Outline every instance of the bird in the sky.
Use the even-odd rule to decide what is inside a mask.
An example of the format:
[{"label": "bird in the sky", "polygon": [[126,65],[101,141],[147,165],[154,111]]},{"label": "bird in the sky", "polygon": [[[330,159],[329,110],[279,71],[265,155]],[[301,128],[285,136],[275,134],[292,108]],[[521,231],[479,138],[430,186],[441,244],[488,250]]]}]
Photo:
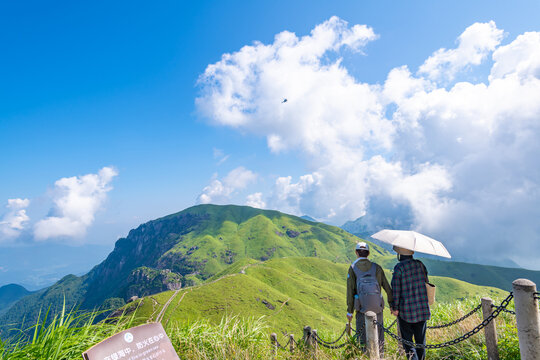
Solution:
[{"label": "bird in the sky", "polygon": [[286,103],[288,101],[287,98],[284,98],[282,102],[280,103]]}]

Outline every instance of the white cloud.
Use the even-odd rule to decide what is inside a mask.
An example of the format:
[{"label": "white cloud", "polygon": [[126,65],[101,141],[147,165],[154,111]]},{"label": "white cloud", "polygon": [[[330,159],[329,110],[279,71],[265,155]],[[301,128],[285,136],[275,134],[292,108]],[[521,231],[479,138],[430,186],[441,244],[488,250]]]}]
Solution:
[{"label": "white cloud", "polygon": [[107,193],[112,189],[110,183],[114,177],[118,174],[116,170],[110,167],[104,167],[96,174],[89,174],[77,177],[61,178],[55,182],[55,187],[53,191],[53,200],[56,207],[52,210],[54,214],[36,223],[34,227],[34,233],[35,239],[40,240],[57,237],[80,237],[85,235],[87,229],[94,221],[95,213],[101,208],[107,197]]},{"label": "white cloud", "polygon": [[476,23],[468,27],[458,38],[458,47],[454,49],[440,49],[427,59],[419,69],[419,73],[425,74],[432,79],[447,79],[452,80],[456,73],[471,65],[479,65],[500,43],[504,34],[502,30],[497,29],[495,22],[491,21],[488,23]]},{"label": "white cloud", "polygon": [[198,198],[198,202],[203,204],[214,203],[224,203],[228,202],[233,194],[238,190],[244,189],[248,184],[255,182],[257,175],[252,171],[240,166],[232,170],[221,180],[217,179],[216,175],[209,185],[204,188]]},{"label": "white cloud", "polygon": [[262,209],[266,208],[266,203],[263,198],[263,194],[260,192],[256,192],[258,193],[254,193],[247,196],[245,205],[257,208],[261,208]]},{"label": "white cloud", "polygon": [[12,239],[18,236],[24,228],[26,223],[31,219],[27,215],[25,210],[29,205],[31,200],[25,199],[18,199],[9,199],[6,207],[8,211],[3,217],[0,221],[0,241],[5,240]]},{"label": "white cloud", "polygon": [[[216,124],[233,127],[245,133],[265,136],[271,152],[296,151],[306,160],[306,175],[295,180],[290,176],[279,176],[267,201],[269,207],[300,215],[305,214],[338,224],[363,215],[369,210],[372,219],[384,219],[390,214],[411,221],[414,227],[447,242],[451,251],[467,255],[478,253],[490,242],[492,253],[482,250],[483,257],[495,255],[502,246],[506,255],[527,265],[540,256],[540,226],[537,220],[540,216],[540,166],[537,159],[540,150],[540,32],[528,32],[501,46],[503,30],[497,29],[494,22],[473,24],[459,36],[457,48],[437,50],[415,74],[405,65],[391,70],[383,85],[363,83],[351,75],[339,58],[348,43],[343,40],[354,29],[336,17],[314,28],[311,34],[300,38],[288,31],[277,34],[272,44],[255,43],[234,53],[223,55],[222,60],[209,66],[200,79],[203,94],[196,100],[200,111]],[[450,83],[462,71],[471,71],[491,55],[493,59],[491,75],[483,81]],[[363,44],[376,38],[370,28],[369,33],[353,50],[360,51]],[[446,87],[438,85],[441,79]]]},{"label": "white cloud", "polygon": [[536,78],[540,78],[540,32],[527,32],[517,37],[515,41],[505,46],[500,46],[493,54],[493,59],[495,63],[492,69],[490,79],[492,81],[498,78],[502,78],[508,75],[514,75],[521,79],[525,79],[531,76]]}]

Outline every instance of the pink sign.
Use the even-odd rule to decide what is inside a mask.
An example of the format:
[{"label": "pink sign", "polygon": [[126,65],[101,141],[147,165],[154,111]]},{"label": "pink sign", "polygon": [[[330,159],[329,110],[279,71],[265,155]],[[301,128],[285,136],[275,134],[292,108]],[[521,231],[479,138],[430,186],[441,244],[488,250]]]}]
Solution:
[{"label": "pink sign", "polygon": [[104,340],[83,353],[84,360],[180,360],[161,324],[162,323],[150,323],[125,330]]}]

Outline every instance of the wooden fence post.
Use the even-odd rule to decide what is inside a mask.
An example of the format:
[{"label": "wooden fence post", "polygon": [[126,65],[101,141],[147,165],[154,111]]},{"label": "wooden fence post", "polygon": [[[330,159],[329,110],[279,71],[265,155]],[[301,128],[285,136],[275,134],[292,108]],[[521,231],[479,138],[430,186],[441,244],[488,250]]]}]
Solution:
[{"label": "wooden fence post", "polygon": [[311,334],[311,338],[313,353],[313,358],[316,359],[317,359],[318,342],[317,341],[317,330],[315,329],[313,329]]},{"label": "wooden fence post", "polygon": [[379,351],[378,330],[377,325],[375,322],[377,319],[377,315],[371,311],[365,312],[365,325],[367,348],[370,360],[376,359],[378,360],[380,358]]},{"label": "wooden fence post", "polygon": [[278,344],[277,338],[277,334],[276,333],[272,333],[270,336],[273,349],[274,355],[275,356],[277,356]]},{"label": "wooden fence post", "polygon": [[289,347],[291,354],[294,350],[294,334],[289,334],[289,341],[290,345]]},{"label": "wooden fence post", "polygon": [[[495,320],[494,318],[489,324],[484,327],[485,338],[487,350],[488,360],[499,360],[499,355],[497,343],[497,334]],[[492,307],[493,303],[492,299],[487,297],[481,298],[481,301],[483,318],[484,320],[490,316],[493,311]]]},{"label": "wooden fence post", "polygon": [[527,279],[517,279],[512,283],[516,315],[516,319],[518,332],[520,352],[522,360],[535,360],[540,359],[540,318],[538,306],[537,292],[535,283]]},{"label": "wooden fence post", "polygon": [[311,327],[307,326],[305,326],[303,330],[303,341],[307,348],[311,347]]}]

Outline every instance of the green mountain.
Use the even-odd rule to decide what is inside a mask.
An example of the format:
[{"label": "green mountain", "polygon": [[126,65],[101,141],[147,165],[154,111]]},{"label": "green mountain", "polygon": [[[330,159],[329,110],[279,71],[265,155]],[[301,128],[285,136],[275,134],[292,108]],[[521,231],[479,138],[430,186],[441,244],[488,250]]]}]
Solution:
[{"label": "green mountain", "polygon": [[[353,248],[358,238],[339,228],[320,223],[316,223],[279,212],[240,206],[199,205],[171,215],[143,224],[129,232],[128,236],[117,241],[114,249],[106,259],[81,278],[70,274],[52,286],[22,299],[0,319],[0,324],[18,324],[25,317],[28,322],[35,320],[42,308],[44,312],[49,306],[53,312],[61,308],[65,299],[67,307],[78,305],[83,309],[99,307],[105,300],[121,298],[125,300],[134,295],[141,296],[182,286],[200,283],[219,273],[238,260],[251,259],[262,261],[274,258],[291,257],[316,257],[342,263],[349,263],[354,257]],[[374,256],[389,255],[381,248],[374,245],[371,250]]]},{"label": "green mountain", "polygon": [[32,293],[23,287],[17,284],[9,284],[4,286],[0,287],[0,314],[6,311],[18,300],[27,295]]},{"label": "green mountain", "polygon": [[[157,294],[142,299],[140,303],[128,305],[131,309],[137,308],[137,317],[141,323],[148,319],[159,320],[158,316],[165,323],[169,321],[191,321],[203,318],[218,323],[224,315],[239,315],[258,318],[264,315],[272,331],[291,332],[300,335],[303,325],[309,325],[315,328],[331,330],[335,332],[343,330],[346,311],[346,276],[349,264],[335,263],[325,259],[301,257],[274,258],[265,262],[249,261],[240,261],[205,284]],[[438,286],[437,301],[441,303],[456,301],[455,295],[460,294],[464,297],[489,296],[495,299],[504,297],[507,292],[494,288],[477,286],[453,279],[434,276],[431,280]],[[390,279],[391,273],[387,271],[386,275]],[[388,319],[392,318],[386,309]]]},{"label": "green mountain", "polygon": [[[0,319],[4,331],[11,327],[19,328],[24,317],[26,324],[33,324],[41,311],[59,312],[64,302],[68,308],[78,306],[82,309],[123,305],[132,296],[145,297],[144,306],[152,306],[152,312],[158,311],[161,298],[181,287],[188,289],[180,291],[187,304],[193,293],[203,292],[183,314],[170,316],[179,319],[190,314],[213,314],[217,317],[228,311],[243,314],[262,314],[255,307],[272,311],[280,307],[284,313],[276,324],[290,325],[307,317],[317,317],[334,324],[342,323],[344,288],[346,269],[355,257],[353,249],[359,238],[339,228],[274,211],[238,206],[198,205],[168,216],[145,223],[130,231],[127,237],[119,239],[108,257],[84,276],[68,275],[50,287],[24,297],[14,304]],[[467,269],[460,263],[425,260],[431,275],[449,276],[436,278],[439,286],[438,300],[449,300],[479,294],[498,294],[496,290],[484,287],[480,288],[449,277],[470,281],[476,284],[507,288],[508,278],[527,277],[534,280],[539,272],[520,272],[519,268],[509,275],[503,275],[506,269],[471,264]],[[371,258],[388,269],[393,267],[394,256],[378,245],[372,244]]]}]

